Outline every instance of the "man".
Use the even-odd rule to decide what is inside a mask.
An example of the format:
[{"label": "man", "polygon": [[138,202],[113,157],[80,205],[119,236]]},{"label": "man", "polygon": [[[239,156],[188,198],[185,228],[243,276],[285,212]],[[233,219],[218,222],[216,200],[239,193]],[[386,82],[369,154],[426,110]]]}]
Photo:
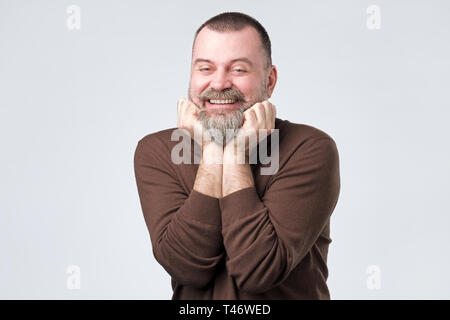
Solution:
[{"label": "man", "polygon": [[[200,163],[187,163],[175,164],[171,155],[178,141],[171,141],[175,128],[161,131],[146,136],[139,141],[135,153],[135,174],[142,208],[151,239],[155,258],[172,277],[173,299],[330,299],[326,281],[328,276],[327,257],[330,240],[330,217],[336,205],[340,188],[339,157],[335,143],[331,137],[319,129],[276,118],[275,108],[269,101],[277,80],[277,69],[272,65],[270,41],[266,31],[255,19],[241,13],[223,13],[208,20],[198,29],[193,44],[189,99],[180,99],[178,103],[178,126],[192,138],[192,147],[201,146]],[[264,142],[274,141],[275,129],[279,145],[269,147],[272,153],[279,151],[277,170],[269,175],[261,174],[263,163],[250,163],[251,146],[237,143],[246,134],[264,137],[264,132],[269,135]],[[238,161],[238,153],[245,154],[244,161]]]}]

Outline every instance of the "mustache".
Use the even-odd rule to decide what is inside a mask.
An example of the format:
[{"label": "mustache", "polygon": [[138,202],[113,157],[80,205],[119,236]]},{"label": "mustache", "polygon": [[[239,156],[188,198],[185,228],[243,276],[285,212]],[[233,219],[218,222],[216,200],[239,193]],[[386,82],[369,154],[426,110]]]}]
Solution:
[{"label": "mustache", "polygon": [[203,101],[212,100],[210,99],[224,100],[228,100],[228,99],[232,100],[241,101],[245,102],[245,98],[243,94],[238,90],[234,88],[227,88],[221,91],[218,91],[212,88],[208,88],[199,95],[199,99]]}]

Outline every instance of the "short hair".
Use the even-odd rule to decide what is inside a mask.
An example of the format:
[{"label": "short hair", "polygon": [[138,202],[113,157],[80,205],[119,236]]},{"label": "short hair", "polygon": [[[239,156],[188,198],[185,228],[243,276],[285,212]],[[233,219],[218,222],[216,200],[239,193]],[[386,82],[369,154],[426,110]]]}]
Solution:
[{"label": "short hair", "polygon": [[235,31],[239,31],[243,29],[248,26],[252,27],[258,32],[261,41],[262,47],[266,55],[266,68],[268,69],[272,65],[271,52],[271,42],[268,34],[264,27],[260,24],[257,20],[250,16],[239,12],[224,12],[213,17],[209,19],[200,26],[197,30],[194,37],[193,46],[194,48],[195,41],[199,33],[203,28],[207,27],[214,31],[220,32]]}]

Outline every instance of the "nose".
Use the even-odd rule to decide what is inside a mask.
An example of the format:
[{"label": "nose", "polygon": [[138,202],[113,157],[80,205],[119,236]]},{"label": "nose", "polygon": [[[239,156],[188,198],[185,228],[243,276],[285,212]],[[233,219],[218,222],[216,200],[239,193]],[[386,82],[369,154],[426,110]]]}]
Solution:
[{"label": "nose", "polygon": [[217,91],[221,91],[225,89],[233,87],[232,86],[232,82],[229,77],[228,73],[223,69],[216,69],[218,70],[214,73],[213,78],[211,81],[210,86]]}]

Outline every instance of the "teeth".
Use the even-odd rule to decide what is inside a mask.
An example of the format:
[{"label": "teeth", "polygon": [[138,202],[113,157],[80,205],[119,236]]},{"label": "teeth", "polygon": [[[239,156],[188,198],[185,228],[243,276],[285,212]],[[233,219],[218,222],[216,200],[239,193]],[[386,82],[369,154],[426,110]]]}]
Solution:
[{"label": "teeth", "polygon": [[212,99],[211,98],[210,103],[215,104],[230,104],[235,103],[235,100],[230,99],[224,100],[216,100]]}]

